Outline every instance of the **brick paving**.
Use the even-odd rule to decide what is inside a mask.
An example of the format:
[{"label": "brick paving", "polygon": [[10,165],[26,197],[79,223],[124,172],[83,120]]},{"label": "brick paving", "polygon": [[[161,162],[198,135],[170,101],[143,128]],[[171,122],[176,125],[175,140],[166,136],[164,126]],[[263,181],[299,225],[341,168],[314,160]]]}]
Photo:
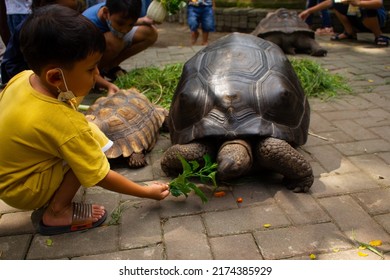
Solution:
[{"label": "brick paving", "polygon": [[[328,56],[321,58],[312,58],[334,73],[339,73],[348,78],[354,93],[326,102],[310,97],[312,113],[309,140],[300,150],[311,163],[315,173],[315,181],[309,193],[297,194],[288,191],[281,185],[279,176],[248,177],[220,186],[228,193],[222,198],[210,197],[208,204],[202,204],[198,197],[191,195],[186,199],[170,197],[160,202],[113,193],[98,187],[80,191],[75,199],[90,202],[102,203],[110,213],[121,204],[124,208],[118,225],[108,225],[109,218],[104,226],[88,231],[47,237],[36,233],[30,211],[22,211],[9,207],[0,201],[0,259],[143,259],[148,260],[171,259],[253,259],[309,259],[310,254],[315,254],[317,259],[340,260],[370,259],[379,260],[378,256],[366,250],[368,257],[360,257],[352,236],[363,242],[378,239],[383,241],[382,250],[390,250],[390,48],[376,48],[372,44],[373,39],[370,34],[359,34],[359,42],[331,42],[327,36],[317,38],[321,45],[328,49]],[[160,32],[168,42],[158,42],[154,46],[122,64],[125,69],[154,65],[158,66],[187,60],[199,50],[200,46],[188,47],[189,34],[184,26],[171,24],[171,36],[181,37],[183,44],[169,45],[169,33],[162,24]],[[170,146],[169,135],[162,134],[154,150],[148,155],[149,166],[135,171],[120,167],[116,170],[133,180],[142,183],[158,180],[168,181],[159,167],[159,160],[163,150]],[[236,203],[236,197],[243,197],[243,203]],[[50,238],[53,244],[49,247],[46,242]],[[267,229],[263,224],[271,224]],[[390,260],[389,253],[384,258]]]}]

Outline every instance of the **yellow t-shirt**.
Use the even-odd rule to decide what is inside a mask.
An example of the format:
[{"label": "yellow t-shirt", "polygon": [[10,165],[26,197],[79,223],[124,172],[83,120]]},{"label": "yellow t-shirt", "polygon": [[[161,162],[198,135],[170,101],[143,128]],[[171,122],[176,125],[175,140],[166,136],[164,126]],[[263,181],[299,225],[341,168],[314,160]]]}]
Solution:
[{"label": "yellow t-shirt", "polygon": [[[13,78],[0,95],[0,198],[13,207],[24,209],[33,209],[44,206],[50,199],[62,181],[64,175],[68,170],[72,169],[82,185],[86,187],[94,186],[108,174],[110,167],[107,159],[98,140],[95,139],[94,132],[82,113],[73,110],[70,105],[40,93],[31,87],[29,77],[34,73],[30,71],[24,71]],[[103,142],[109,140],[103,136]]]}]

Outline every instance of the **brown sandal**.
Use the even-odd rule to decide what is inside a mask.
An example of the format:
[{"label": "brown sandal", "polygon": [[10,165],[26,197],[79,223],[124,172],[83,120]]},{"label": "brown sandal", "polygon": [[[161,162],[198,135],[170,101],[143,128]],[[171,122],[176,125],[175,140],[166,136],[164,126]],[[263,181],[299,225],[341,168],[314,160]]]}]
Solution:
[{"label": "brown sandal", "polygon": [[72,202],[72,206],[73,210],[72,223],[71,225],[63,226],[48,226],[44,225],[42,219],[39,224],[39,230],[40,234],[45,235],[54,235],[72,232],[85,230],[100,226],[107,218],[107,212],[105,211],[103,216],[99,220],[95,222],[92,221],[92,204],[88,204]]}]

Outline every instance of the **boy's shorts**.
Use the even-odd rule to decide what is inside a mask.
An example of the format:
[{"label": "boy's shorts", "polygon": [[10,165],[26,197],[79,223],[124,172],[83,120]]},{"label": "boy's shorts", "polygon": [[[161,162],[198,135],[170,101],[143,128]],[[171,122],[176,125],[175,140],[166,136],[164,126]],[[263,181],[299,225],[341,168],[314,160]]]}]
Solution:
[{"label": "boy's shorts", "polygon": [[187,22],[191,31],[194,32],[198,29],[201,24],[202,31],[207,32],[213,32],[215,31],[215,27],[214,14],[212,6],[207,6],[203,5],[199,6],[188,5],[187,8]]},{"label": "boy's shorts", "polygon": [[126,34],[123,38],[123,39],[125,43],[125,48],[127,48],[131,46],[132,44],[133,39],[136,32],[139,26],[134,26],[131,30],[131,31]]}]

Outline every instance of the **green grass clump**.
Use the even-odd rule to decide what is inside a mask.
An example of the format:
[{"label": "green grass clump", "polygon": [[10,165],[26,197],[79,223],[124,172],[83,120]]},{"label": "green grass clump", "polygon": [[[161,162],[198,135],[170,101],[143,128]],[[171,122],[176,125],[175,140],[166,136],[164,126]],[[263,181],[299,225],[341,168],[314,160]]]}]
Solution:
[{"label": "green grass clump", "polygon": [[120,88],[128,88],[135,87],[147,97],[152,103],[157,104],[167,109],[169,109],[173,95],[180,77],[182,71],[183,63],[179,63],[177,64],[171,64],[162,68],[152,67],[141,68],[133,70],[127,74],[118,78],[115,83]]},{"label": "green grass clump", "polygon": [[337,97],[339,95],[345,93],[349,93],[352,91],[347,82],[345,78],[338,74],[334,74],[330,73],[327,69],[323,68],[320,64],[312,60],[308,59],[301,59],[291,58],[290,61],[300,81],[305,93],[309,97],[314,97],[326,100]]}]

